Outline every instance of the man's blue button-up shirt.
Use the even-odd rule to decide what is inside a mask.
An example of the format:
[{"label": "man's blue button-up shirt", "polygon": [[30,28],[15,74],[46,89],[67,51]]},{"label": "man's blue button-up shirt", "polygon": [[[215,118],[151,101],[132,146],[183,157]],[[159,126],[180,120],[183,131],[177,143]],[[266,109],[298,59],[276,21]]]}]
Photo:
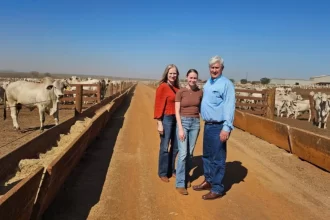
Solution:
[{"label": "man's blue button-up shirt", "polygon": [[210,78],[206,83],[203,88],[204,92],[203,93],[203,97],[201,105],[201,116],[204,121],[215,121],[219,122],[224,121],[223,126],[223,130],[228,132],[234,129],[233,124],[235,108],[235,89],[233,83],[229,79],[224,76],[220,75],[219,77],[214,79]]}]

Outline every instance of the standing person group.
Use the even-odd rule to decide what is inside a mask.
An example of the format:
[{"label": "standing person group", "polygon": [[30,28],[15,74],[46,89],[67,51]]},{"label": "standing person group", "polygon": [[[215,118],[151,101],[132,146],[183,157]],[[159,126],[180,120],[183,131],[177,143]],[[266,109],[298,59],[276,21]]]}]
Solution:
[{"label": "standing person group", "polygon": [[[211,58],[209,62],[210,78],[203,87],[203,91],[197,87],[198,73],[196,69],[190,69],[187,73],[187,85],[179,90],[179,73],[178,68],[174,65],[167,66],[165,70],[160,84],[156,91],[155,112],[154,118],[157,119],[157,126],[161,141],[160,145],[159,164],[158,176],[165,182],[169,182],[168,176],[176,172],[176,188],[179,193],[184,195],[188,195],[187,187],[191,186],[189,175],[193,153],[200,128],[200,115],[204,122],[203,147],[203,166],[205,179],[202,183],[192,187],[196,191],[208,190],[209,192],[201,197],[205,200],[209,200],[222,197],[224,193],[224,188],[222,181],[225,173],[225,169],[227,148],[226,143],[233,128],[233,123],[235,107],[235,91],[233,83],[222,74],[224,67],[223,58],[216,56]],[[175,172],[175,158],[178,153],[177,168]],[[171,141],[171,146],[170,151],[167,150]]]}]

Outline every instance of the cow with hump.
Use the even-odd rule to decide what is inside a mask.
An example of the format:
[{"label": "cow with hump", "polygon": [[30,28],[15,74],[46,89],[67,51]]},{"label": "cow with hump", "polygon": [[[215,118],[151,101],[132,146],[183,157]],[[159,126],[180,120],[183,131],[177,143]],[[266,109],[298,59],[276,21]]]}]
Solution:
[{"label": "cow with hump", "polygon": [[[58,104],[59,100],[64,94],[64,89],[67,87],[68,83],[64,80],[59,79],[55,80],[49,77],[45,77],[41,83],[28,82],[24,81],[19,81],[13,82],[9,84],[6,90],[6,96],[8,108],[10,108],[14,129],[19,130],[20,128],[17,120],[19,112],[22,106],[28,107],[31,111],[37,107],[39,111],[40,121],[40,128],[41,132],[44,128],[45,114],[53,115],[56,126],[59,122],[58,113]],[[4,110],[4,119],[6,119],[6,110]]]}]

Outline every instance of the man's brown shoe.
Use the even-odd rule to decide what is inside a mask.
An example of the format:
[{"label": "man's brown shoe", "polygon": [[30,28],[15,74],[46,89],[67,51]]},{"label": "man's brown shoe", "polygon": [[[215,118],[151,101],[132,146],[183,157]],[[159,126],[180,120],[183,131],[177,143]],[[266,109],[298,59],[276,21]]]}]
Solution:
[{"label": "man's brown shoe", "polygon": [[183,195],[188,195],[188,191],[183,187],[178,187],[176,188],[179,193]]},{"label": "man's brown shoe", "polygon": [[210,190],[211,188],[211,184],[205,180],[201,183],[201,184],[193,186],[193,188],[195,191]]},{"label": "man's brown shoe", "polygon": [[212,200],[218,198],[220,198],[224,195],[222,194],[218,194],[210,191],[210,192],[202,196],[202,199],[207,200]]},{"label": "man's brown shoe", "polygon": [[169,181],[168,177],[162,176],[164,177],[160,177],[161,180],[165,182],[169,182]]}]

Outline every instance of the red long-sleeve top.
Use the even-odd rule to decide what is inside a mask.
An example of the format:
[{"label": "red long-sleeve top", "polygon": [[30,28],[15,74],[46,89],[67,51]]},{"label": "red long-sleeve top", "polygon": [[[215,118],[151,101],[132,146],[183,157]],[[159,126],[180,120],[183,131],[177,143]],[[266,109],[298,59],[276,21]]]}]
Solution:
[{"label": "red long-sleeve top", "polygon": [[[175,95],[176,95],[167,83],[161,83],[157,89],[156,92],[155,102],[154,113],[154,119],[161,119],[164,114],[170,115],[168,114],[175,114]],[[177,92],[179,89],[173,86],[171,87]]]}]

